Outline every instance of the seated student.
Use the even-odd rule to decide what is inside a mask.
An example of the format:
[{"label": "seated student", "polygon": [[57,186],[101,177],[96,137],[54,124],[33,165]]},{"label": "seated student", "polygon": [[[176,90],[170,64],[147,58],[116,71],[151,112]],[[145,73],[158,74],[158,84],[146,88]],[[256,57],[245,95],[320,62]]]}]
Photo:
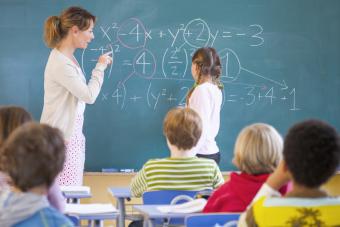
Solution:
[{"label": "seated student", "polygon": [[[203,212],[241,212],[245,211],[247,207],[268,177],[275,169],[281,159],[283,143],[282,138],[275,128],[267,124],[257,123],[248,126],[243,129],[238,136],[235,145],[233,162],[237,168],[241,171],[240,173],[234,172],[230,174],[230,180],[216,190],[208,200]],[[285,187],[280,191],[285,193]]]},{"label": "seated student", "polygon": [[[31,115],[23,108],[16,106],[2,106],[0,109],[0,148],[4,142],[11,133],[18,127],[25,123],[33,121]],[[53,183],[48,192],[48,199],[51,205],[60,211],[64,211],[65,207],[66,201],[59,187],[56,183]],[[1,171],[1,165],[0,167],[0,187],[7,187],[10,183],[10,179],[7,174]]]},{"label": "seated student", "polygon": [[[334,175],[339,164],[340,154],[340,145],[339,136],[334,128],[324,122],[316,120],[309,120],[297,124],[290,129],[285,139],[283,153],[284,159],[262,187],[254,199],[253,204],[249,210],[241,216],[238,226],[257,226],[261,227],[284,226],[340,226],[340,197],[330,197],[320,187]],[[279,196],[277,189],[288,182],[291,179],[293,185],[292,190],[283,197],[272,197]]]},{"label": "seated student", "polygon": [[144,191],[167,190],[190,190],[197,191],[216,188],[222,184],[224,180],[220,171],[214,160],[196,157],[193,149],[197,143],[202,133],[202,123],[198,114],[193,110],[189,108],[174,108],[168,112],[164,120],[163,127],[164,134],[167,140],[167,144],[170,150],[170,157],[159,159],[152,159],[146,162],[143,167],[132,180],[131,187],[132,194],[136,197],[141,197]]},{"label": "seated student", "polygon": [[47,197],[48,190],[58,173],[62,170],[65,157],[65,145],[61,133],[58,129],[32,122],[33,123],[27,123],[15,130],[4,143],[0,151],[0,163],[2,167],[10,176],[13,185],[10,190],[5,188],[0,190],[0,226],[5,227],[13,226],[16,227],[47,226],[52,227],[69,226],[73,226],[69,219],[50,206]]}]

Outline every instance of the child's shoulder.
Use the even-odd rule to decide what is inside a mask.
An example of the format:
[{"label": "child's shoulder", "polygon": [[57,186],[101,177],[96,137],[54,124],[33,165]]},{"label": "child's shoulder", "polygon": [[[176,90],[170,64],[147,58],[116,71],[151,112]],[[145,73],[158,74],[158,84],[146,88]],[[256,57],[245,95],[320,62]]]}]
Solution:
[{"label": "child's shoulder", "polygon": [[67,227],[75,226],[74,225],[66,216],[55,209],[51,207],[45,207],[38,211],[33,215],[29,218],[22,222],[15,225],[15,227],[37,226],[42,226],[42,224],[46,225],[47,224],[52,227],[61,227],[59,226]]},{"label": "child's shoulder", "polygon": [[169,162],[170,159],[168,158],[152,158],[154,159],[150,159],[143,165],[149,165],[162,163]]},{"label": "child's shoulder", "polygon": [[203,163],[208,165],[217,166],[216,162],[212,159],[197,157],[193,160],[198,163]]},{"label": "child's shoulder", "polygon": [[210,83],[202,83],[204,84],[197,85],[193,92],[193,95],[201,95],[206,96],[210,94],[220,94],[221,92],[217,85]]}]

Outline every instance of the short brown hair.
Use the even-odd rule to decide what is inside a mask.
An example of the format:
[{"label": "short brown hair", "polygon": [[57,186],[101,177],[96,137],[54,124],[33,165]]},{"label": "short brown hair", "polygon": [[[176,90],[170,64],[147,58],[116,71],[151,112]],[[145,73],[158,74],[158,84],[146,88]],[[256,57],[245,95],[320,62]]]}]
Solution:
[{"label": "short brown hair", "polygon": [[274,171],[282,157],[283,144],[283,140],[281,136],[274,127],[267,124],[261,123],[257,123],[248,126],[243,129],[239,134],[236,141],[234,149],[234,158],[235,164],[240,170],[249,174],[259,174],[270,173]]},{"label": "short brown hair", "polygon": [[171,144],[176,146],[179,149],[187,150],[190,149],[196,145],[201,136],[202,130],[202,123],[201,119],[197,113],[193,109],[187,108],[174,108],[168,112],[164,120],[163,127],[163,132],[166,137]]},{"label": "short brown hair", "polygon": [[50,187],[58,173],[62,170],[65,158],[65,144],[61,133],[57,128],[53,128],[47,125],[31,122],[25,124],[14,131],[5,142],[0,152],[1,162],[5,172],[9,174],[15,186],[24,192],[29,190],[34,187],[44,185]]},{"label": "short brown hair", "polygon": [[0,147],[11,133],[13,131],[18,127],[25,123],[33,120],[31,115],[24,108],[16,106],[1,106],[0,109]]},{"label": "short brown hair", "polygon": [[80,7],[72,7],[68,8],[62,12],[60,16],[51,16],[46,19],[45,23],[44,34],[44,38],[45,42],[48,47],[53,48],[57,46],[62,39],[66,37],[70,28],[77,26],[82,32],[90,27],[91,21],[95,24],[96,17],[86,10]]}]

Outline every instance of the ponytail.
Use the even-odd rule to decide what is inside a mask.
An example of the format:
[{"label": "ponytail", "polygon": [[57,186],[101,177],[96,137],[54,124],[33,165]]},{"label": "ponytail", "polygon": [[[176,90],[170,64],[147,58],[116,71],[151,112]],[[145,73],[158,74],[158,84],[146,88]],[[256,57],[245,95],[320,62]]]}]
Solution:
[{"label": "ponytail", "polygon": [[62,38],[62,36],[60,26],[60,18],[57,16],[51,16],[45,21],[44,32],[44,40],[47,46],[51,48],[54,48],[59,42]]},{"label": "ponytail", "polygon": [[95,23],[96,17],[86,10],[80,7],[69,7],[60,14],[60,16],[49,16],[45,22],[44,31],[44,40],[47,46],[51,48],[55,47],[59,44],[61,40],[65,38],[69,31],[73,26],[77,26],[81,31],[83,31],[89,28],[91,24],[91,22]]}]

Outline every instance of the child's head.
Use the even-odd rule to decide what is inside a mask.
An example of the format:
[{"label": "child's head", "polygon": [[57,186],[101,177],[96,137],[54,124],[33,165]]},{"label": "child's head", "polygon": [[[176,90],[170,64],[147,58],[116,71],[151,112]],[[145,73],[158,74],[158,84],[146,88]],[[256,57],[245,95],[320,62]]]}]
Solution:
[{"label": "child's head", "polygon": [[[221,89],[223,89],[223,85],[220,81],[220,77],[222,69],[220,59],[215,49],[211,47],[204,47],[196,50],[192,57],[192,65],[191,69],[192,75],[195,81],[195,85],[198,85],[205,82],[207,78],[211,79],[212,83],[216,85]],[[192,86],[194,87],[188,92],[186,99],[186,103],[188,104],[189,103],[189,99],[194,90],[196,86]]]},{"label": "child's head", "polygon": [[205,48],[200,48],[193,54],[192,59],[192,74],[197,84],[200,84],[200,79],[201,81],[202,77],[211,76],[213,80],[213,82],[215,82],[219,83],[219,79],[221,72],[221,64],[220,59],[215,49],[210,47],[203,47]]},{"label": "child's head", "polygon": [[168,112],[164,120],[163,125],[163,132],[170,144],[176,146],[180,150],[188,150],[194,147],[197,143],[201,135],[202,131],[202,123],[200,118],[198,114],[193,110],[189,108],[174,108]]},{"label": "child's head", "polygon": [[3,106],[1,107],[0,108],[0,146],[10,134],[15,129],[23,124],[27,122],[32,121],[32,118],[30,114],[24,109],[20,107],[14,106]]},{"label": "child's head", "polygon": [[234,156],[233,163],[238,167],[240,171],[250,174],[260,174],[269,173],[273,172],[276,167],[281,159],[282,156],[283,142],[282,138],[275,128],[267,124],[261,123],[257,123],[248,126],[243,129],[239,134],[236,141],[234,151]]},{"label": "child's head", "polygon": [[1,164],[6,172],[8,173],[16,187],[25,192],[35,187],[42,186],[48,188],[50,187],[58,173],[62,170],[65,157],[65,146],[63,138],[60,131],[47,125],[30,122],[18,128],[8,137],[0,151]]},{"label": "child's head", "polygon": [[340,155],[340,147],[339,136],[334,128],[326,123],[318,120],[308,120],[297,124],[292,127],[285,138],[283,154],[286,165],[295,183],[311,188],[315,188],[318,187],[324,183],[334,174],[339,163]]}]

